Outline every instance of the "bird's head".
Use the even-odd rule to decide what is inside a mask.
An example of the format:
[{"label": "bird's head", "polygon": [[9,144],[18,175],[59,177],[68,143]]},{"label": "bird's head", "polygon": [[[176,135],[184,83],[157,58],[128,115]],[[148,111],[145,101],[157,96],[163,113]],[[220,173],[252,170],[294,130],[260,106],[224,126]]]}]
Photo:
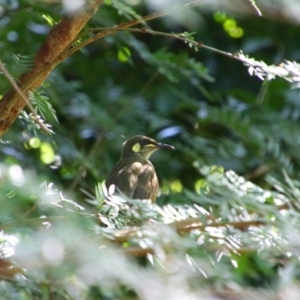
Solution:
[{"label": "bird's head", "polygon": [[156,142],[156,141],[148,137],[140,135],[138,135],[130,138],[123,143],[123,149],[121,158],[129,157],[137,154],[147,159],[151,156],[152,153],[159,149],[165,148],[170,149],[174,149],[174,147],[170,145]]}]

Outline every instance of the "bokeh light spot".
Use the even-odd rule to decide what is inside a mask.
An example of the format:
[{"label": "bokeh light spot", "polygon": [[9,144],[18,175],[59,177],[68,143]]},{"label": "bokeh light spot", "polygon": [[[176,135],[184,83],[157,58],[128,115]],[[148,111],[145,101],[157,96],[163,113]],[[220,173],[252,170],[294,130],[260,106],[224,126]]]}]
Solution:
[{"label": "bokeh light spot", "polygon": [[31,148],[36,149],[40,147],[41,146],[41,142],[39,138],[35,137],[34,137],[29,140],[29,144]]},{"label": "bokeh light spot", "polygon": [[12,182],[15,186],[22,186],[25,182],[25,177],[23,171],[21,167],[17,165],[13,165],[9,167],[9,175]]},{"label": "bokeh light spot", "polygon": [[43,163],[48,164],[52,163],[55,157],[55,155],[53,147],[48,143],[41,143],[40,150],[40,158]]}]

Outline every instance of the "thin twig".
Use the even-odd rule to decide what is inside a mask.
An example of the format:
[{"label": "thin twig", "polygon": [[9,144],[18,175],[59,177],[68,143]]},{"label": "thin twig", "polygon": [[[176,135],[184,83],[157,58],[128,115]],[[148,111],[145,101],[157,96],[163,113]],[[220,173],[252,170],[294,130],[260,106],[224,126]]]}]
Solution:
[{"label": "thin twig", "polygon": [[151,30],[144,28],[117,28],[113,27],[109,28],[105,27],[103,28],[96,28],[90,29],[91,32],[104,31],[112,31],[110,32],[117,31],[126,31],[138,33],[149,34],[153,35],[162,36],[170,39],[171,38],[183,41],[185,43],[193,46],[197,48],[201,48],[212,51],[237,60],[243,62],[245,61],[232,53],[223,51],[206,45],[201,42],[196,41],[185,37],[184,34],[180,33],[168,33],[157,31]]},{"label": "thin twig", "polygon": [[[155,254],[155,249],[154,249],[150,247],[144,248],[137,246],[132,246],[134,247],[122,248],[121,253],[134,257],[145,257],[150,254]],[[244,248],[240,248],[232,250],[227,248],[225,250],[233,254],[238,254],[243,255],[253,253],[257,251],[257,249],[253,248],[246,247]],[[221,245],[220,247],[216,246],[214,247],[210,246],[205,248],[206,253],[207,251],[216,253],[216,252],[224,250]],[[119,251],[120,251],[120,250],[116,250]]]},{"label": "thin twig", "polygon": [[249,0],[250,4],[254,7],[255,10],[261,18],[262,14],[260,10],[256,4],[254,0]]},{"label": "thin twig", "polygon": [[[109,29],[103,32],[99,33],[94,36],[88,38],[79,44],[76,45],[67,50],[63,53],[64,57],[67,57],[71,55],[77,51],[81,49],[87,45],[95,41],[113,33],[114,33],[114,31],[118,29],[124,29],[148,21],[167,15],[179,10],[180,9],[184,9],[196,7],[210,2],[211,1],[198,0],[193,2],[192,2],[181,5],[175,6],[174,8],[160,12],[157,12],[140,18],[129,22],[124,22],[112,28],[115,29],[115,30]],[[81,35],[79,36],[81,37],[89,33],[89,31],[87,31]]]},{"label": "thin twig", "polygon": [[29,108],[34,117],[34,121],[41,127],[42,131],[48,134],[50,134],[50,132],[48,128],[42,123],[40,121],[34,109],[34,108],[28,99],[17,84],[13,78],[5,67],[1,60],[0,61],[0,68],[5,76],[8,80],[12,86],[19,95],[22,98]]}]

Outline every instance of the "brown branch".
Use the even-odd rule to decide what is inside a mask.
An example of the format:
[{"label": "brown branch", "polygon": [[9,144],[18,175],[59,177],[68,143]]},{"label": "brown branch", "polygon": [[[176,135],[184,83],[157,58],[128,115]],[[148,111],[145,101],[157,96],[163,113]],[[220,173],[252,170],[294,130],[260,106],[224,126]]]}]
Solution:
[{"label": "brown branch", "polygon": [[0,258],[0,276],[1,278],[6,277],[11,277],[17,274],[23,273],[23,270],[19,267],[15,265],[8,259]]},{"label": "brown branch", "polygon": [[[178,221],[168,225],[175,227],[178,234],[182,234],[187,233],[195,229],[204,230],[208,227],[232,227],[237,228],[241,230],[247,230],[251,226],[258,226],[265,225],[265,222],[259,221],[241,221],[224,223],[220,222],[215,222],[208,224],[202,224],[199,220],[199,218],[191,218],[186,220]],[[127,230],[123,230],[119,231],[114,234],[114,241],[121,243],[128,242],[134,238],[139,239],[142,235],[139,233],[143,230],[140,228],[131,228]],[[135,257],[144,257],[149,254],[154,254],[155,250],[151,247],[143,248],[139,246],[131,246],[133,247],[124,248],[120,251],[126,255],[129,255]],[[232,253],[239,254],[243,255],[255,252],[258,249],[248,248],[243,248],[231,249],[227,247],[226,250]],[[215,252],[224,250],[224,246],[210,246],[205,248],[206,251]]]},{"label": "brown branch", "polygon": [[34,117],[35,117],[35,121],[45,133],[50,133],[49,129],[42,123],[40,121],[32,105],[26,96],[21,90],[20,88],[9,73],[7,69],[5,67],[1,60],[0,61],[0,71],[1,69],[4,75],[8,80],[16,92],[23,100],[26,103]]},{"label": "brown branch", "polygon": [[[30,72],[23,74],[18,78],[17,83],[25,97],[27,97],[29,90],[33,91],[43,83],[53,69],[65,58],[61,55],[76,40],[78,35],[82,29],[99,7],[102,4],[103,0],[95,0],[86,2],[88,3],[85,9],[73,15],[67,15],[52,29],[49,35],[35,56],[34,61],[34,67]],[[26,104],[23,98],[14,88],[11,88],[4,96],[0,102],[0,137],[9,128]]]},{"label": "brown branch", "polygon": [[178,225],[176,221],[174,226],[177,226],[176,229],[179,234],[187,233],[195,229],[198,229],[202,231],[206,229],[208,227],[232,227],[237,228],[243,231],[247,229],[251,226],[260,226],[265,224],[265,222],[259,221],[241,221],[224,223],[222,222],[216,222],[205,224],[200,223],[198,218],[198,223],[193,221],[192,219],[187,219],[191,221],[191,223],[186,225],[181,226],[180,221]]},{"label": "brown branch", "polygon": [[265,175],[277,166],[277,164],[268,164],[270,165],[264,164],[266,165],[262,165],[255,169],[247,173],[243,176],[246,180],[251,180],[256,179],[256,178],[265,176]]},{"label": "brown branch", "polygon": [[126,255],[129,255],[135,257],[144,257],[149,254],[154,254],[154,250],[151,248],[144,248],[136,246],[134,247],[125,248],[121,249],[121,252]]},{"label": "brown branch", "polygon": [[[258,226],[265,225],[265,222],[261,221],[240,221],[224,223],[222,222],[215,222],[204,224],[200,222],[199,218],[190,218],[188,219],[167,224],[171,227],[175,228],[176,232],[179,234],[189,233],[191,231],[197,229],[202,231],[209,227],[232,227],[237,228],[241,230],[245,230],[252,226]],[[144,230],[141,228],[128,228],[130,229],[121,230],[114,233],[113,237],[116,242],[122,243],[127,242],[135,238],[140,238],[140,233]]]},{"label": "brown branch", "polygon": [[[121,251],[123,254],[135,257],[144,257],[148,255],[149,254],[155,254],[155,250],[152,248],[146,247],[148,248],[144,248],[137,246],[132,246],[134,247],[130,247],[121,249]],[[242,248],[234,249],[234,250],[226,248],[225,250],[233,254],[237,254],[244,255],[253,253],[258,250],[257,249],[251,248],[244,248],[240,247]],[[224,250],[224,246],[215,246],[213,247],[209,246],[211,247],[205,247],[205,251],[212,252],[216,253],[215,252]],[[204,246],[200,246],[198,247],[202,247]]]},{"label": "brown branch", "polygon": [[[139,24],[170,14],[175,12],[179,10],[180,9],[184,9],[191,8],[202,5],[206,3],[209,3],[209,1],[202,0],[198,0],[193,2],[192,2],[182,5],[175,6],[174,8],[160,12],[158,12],[142,17],[139,19],[128,22],[125,22],[118,25],[112,28],[110,28],[95,35],[88,38],[84,41],[68,50],[65,51],[64,56],[67,57],[71,55],[77,51],[81,49],[87,45],[100,39],[116,32],[116,30],[124,29]],[[87,31],[87,32],[82,35],[85,35],[87,34],[91,31]]]}]

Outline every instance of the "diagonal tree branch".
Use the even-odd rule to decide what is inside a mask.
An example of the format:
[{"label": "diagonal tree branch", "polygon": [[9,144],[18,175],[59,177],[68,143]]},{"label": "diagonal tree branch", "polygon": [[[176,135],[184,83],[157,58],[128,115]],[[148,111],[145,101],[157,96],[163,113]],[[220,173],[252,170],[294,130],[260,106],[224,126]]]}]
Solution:
[{"label": "diagonal tree branch", "polygon": [[[87,38],[86,40],[75,46],[72,46],[77,39],[82,29],[103,2],[103,0],[94,0],[89,2],[85,10],[73,16],[66,16],[53,28],[48,37],[35,56],[33,69],[29,72],[20,76],[17,82],[25,98],[30,90],[32,91],[41,85],[56,66],[68,57],[85,46],[99,39],[116,32],[115,28],[127,28],[157,18],[161,17],[184,8],[192,8],[210,2],[206,0],[197,0],[192,2],[177,6],[169,10],[155,13],[145,16],[139,19],[128,22],[122,23],[112,30],[103,31]],[[0,102],[0,137],[9,128],[26,104],[20,95],[12,87],[4,96]]]},{"label": "diagonal tree branch", "polygon": [[[23,74],[18,78],[17,83],[26,98],[29,91],[35,89],[41,85],[58,63],[59,64],[65,58],[60,55],[76,40],[78,35],[82,29],[101,5],[104,0],[94,0],[92,1],[88,1],[85,9],[75,14],[65,16],[51,31],[49,35],[35,56],[34,61],[34,67],[30,72]],[[9,128],[26,104],[23,98],[14,88],[11,88],[4,96],[0,102],[0,137]]]},{"label": "diagonal tree branch", "polygon": [[48,128],[41,122],[40,121],[34,109],[34,108],[27,97],[26,98],[24,94],[20,89],[20,88],[9,73],[5,67],[1,60],[0,61],[0,69],[9,81],[14,89],[19,95],[26,103],[34,117],[35,117],[35,121],[45,133],[50,133]]}]

